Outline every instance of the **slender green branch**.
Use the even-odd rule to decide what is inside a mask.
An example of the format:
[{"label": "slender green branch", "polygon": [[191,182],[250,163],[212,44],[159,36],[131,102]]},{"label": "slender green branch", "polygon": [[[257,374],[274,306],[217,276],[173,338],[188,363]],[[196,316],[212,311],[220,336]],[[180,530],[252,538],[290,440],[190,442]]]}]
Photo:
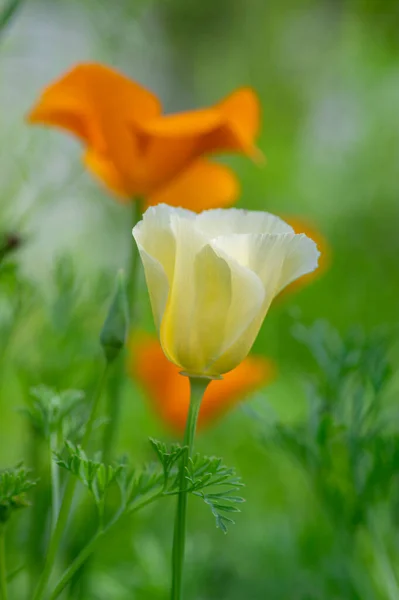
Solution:
[{"label": "slender green branch", "polygon": [[51,508],[52,512],[51,529],[52,533],[54,530],[57,522],[60,506],[60,486],[59,467],[53,459],[53,452],[57,449],[56,445],[56,441],[58,437],[57,433],[50,436],[49,451],[50,449],[50,463],[51,485],[52,496],[51,497]]},{"label": "slender green branch", "polygon": [[[33,598],[33,600],[42,600],[44,596],[53,568],[61,541],[69,516],[77,481],[75,477],[69,476],[59,512],[57,521],[49,543],[45,564],[43,571]],[[97,410],[108,374],[108,361],[104,368],[95,394],[93,399],[89,418],[85,430],[82,442],[82,448],[86,447],[90,438],[96,416]]]},{"label": "slender green branch", "polygon": [[[134,323],[136,303],[136,296],[138,284],[139,267],[140,261],[137,246],[130,231],[131,242],[130,273],[128,287],[128,294],[129,300],[131,321]],[[132,230],[139,221],[142,215],[142,201],[138,198],[132,202]]]},{"label": "slender green branch", "polygon": [[7,587],[6,559],[5,544],[5,524],[0,524],[0,596],[1,600],[8,600]]},{"label": "slender green branch", "polygon": [[59,596],[68,584],[72,578],[94,551],[99,541],[105,534],[108,530],[108,526],[107,528],[99,531],[94,535],[88,543],[81,551],[61,577],[50,596],[50,600],[54,600],[59,597]]},{"label": "slender green branch", "polygon": [[[103,452],[102,459],[104,463],[109,463],[112,458],[112,453],[115,443],[119,424],[121,407],[122,383],[124,381],[123,372],[125,366],[123,361],[120,362],[118,377],[113,383],[113,393],[108,395],[107,408],[106,407],[107,423],[104,429],[103,448]],[[138,250],[130,231],[131,248],[129,274],[127,289],[128,293],[129,313],[131,322],[134,323],[135,319],[136,295],[138,286],[139,268],[139,259]],[[132,199],[131,210],[132,208],[131,229],[135,226],[140,219],[142,214],[140,198]]]},{"label": "slender green branch", "polygon": [[25,0],[9,0],[8,2],[0,14],[0,36],[9,24],[19,8],[21,7]]},{"label": "slender green branch", "polygon": [[186,475],[189,459],[192,454],[195,432],[201,402],[206,389],[211,380],[204,378],[198,378],[190,377],[190,386],[191,392],[189,412],[187,419],[183,445],[187,446],[187,451],[183,453],[180,468],[180,492],[178,496],[178,500],[175,521],[172,557],[172,581],[171,600],[180,600],[182,591],[183,566],[184,561],[187,500],[187,482]]},{"label": "slender green branch", "polygon": [[87,422],[82,440],[81,445],[84,449],[86,448],[90,439],[92,433],[93,427],[97,414],[97,412],[104,389],[109,372],[109,362],[107,361],[104,366],[92,403],[88,422]]},{"label": "slender green branch", "polygon": [[127,512],[121,511],[102,529],[95,534],[65,571],[59,580],[50,596],[50,600],[56,600],[68,584],[76,573],[94,552],[99,542],[122,517],[142,509],[165,495],[162,491],[134,506],[132,506]]}]

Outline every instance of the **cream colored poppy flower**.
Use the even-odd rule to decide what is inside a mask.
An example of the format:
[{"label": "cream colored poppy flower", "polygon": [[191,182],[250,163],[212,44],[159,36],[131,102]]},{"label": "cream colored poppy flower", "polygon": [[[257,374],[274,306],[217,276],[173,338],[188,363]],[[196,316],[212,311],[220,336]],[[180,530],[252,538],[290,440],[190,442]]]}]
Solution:
[{"label": "cream colored poppy flower", "polygon": [[315,242],[303,234],[295,234],[293,229],[279,218],[268,213],[233,209],[213,209],[199,214],[162,204],[148,209],[133,230],[143,264],[154,317],[163,350],[168,359],[191,376],[217,377],[235,368],[249,353],[273,299],[289,283],[316,268],[319,254]]}]

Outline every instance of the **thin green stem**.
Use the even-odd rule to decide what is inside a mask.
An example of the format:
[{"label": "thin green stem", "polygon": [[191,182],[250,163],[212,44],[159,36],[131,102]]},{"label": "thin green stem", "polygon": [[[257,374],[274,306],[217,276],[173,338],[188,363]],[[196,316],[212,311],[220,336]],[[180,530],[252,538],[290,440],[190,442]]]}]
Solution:
[{"label": "thin green stem", "polygon": [[0,594],[1,600],[8,600],[7,585],[6,561],[5,542],[5,525],[0,523]]},{"label": "thin green stem", "polygon": [[53,532],[57,523],[60,506],[60,485],[59,468],[54,459],[53,454],[57,447],[58,434],[55,433],[50,436],[49,451],[50,449],[50,463],[51,485],[51,493],[52,491],[51,502],[52,517],[51,524],[51,531]]},{"label": "thin green stem", "polygon": [[182,586],[185,544],[187,501],[187,482],[186,475],[189,459],[192,454],[194,440],[197,421],[201,402],[210,379],[190,377],[190,405],[186,425],[184,439],[184,445],[187,446],[187,451],[183,454],[180,466],[180,492],[178,496],[174,530],[172,558],[172,579],[171,600],[181,600],[182,594]]},{"label": "thin green stem", "polygon": [[[69,516],[75,490],[77,479],[70,476],[67,481],[66,487],[60,508],[57,521],[49,543],[45,564],[43,571],[33,598],[33,600],[42,600],[44,596],[53,568],[64,531],[66,527]],[[100,378],[98,386],[93,399],[89,416],[82,441],[82,448],[86,447],[90,438],[96,416],[97,410],[108,374],[108,363],[106,363]]]},{"label": "thin green stem", "polygon": [[[128,286],[128,294],[130,306],[130,314],[131,320],[134,324],[135,316],[136,298],[139,270],[139,255],[136,243],[130,231],[131,241],[130,272]],[[132,203],[132,230],[139,221],[142,215],[142,201],[137,197]]]},{"label": "thin green stem", "polygon": [[8,2],[2,11],[0,15],[0,36],[9,24],[19,8],[23,5],[24,0],[9,0]]},{"label": "thin green stem", "polygon": [[[117,377],[112,383],[112,387],[113,393],[108,395],[107,408],[106,406],[107,424],[104,429],[103,448],[102,459],[104,463],[109,463],[112,458],[113,449],[115,445],[120,418],[122,389],[123,375],[124,365],[124,361],[119,361]],[[129,271],[129,276],[127,285],[129,306],[130,321],[134,324],[135,318],[136,296],[139,272],[139,256],[137,246],[131,234],[131,230],[138,222],[142,215],[140,198],[132,199],[131,210],[132,208],[131,227],[129,233],[131,244],[131,249]]]},{"label": "thin green stem", "polygon": [[162,491],[152,497],[141,502],[127,511],[121,511],[102,529],[101,529],[95,534],[65,571],[59,580],[50,596],[49,600],[56,600],[77,572],[94,552],[99,542],[121,518],[123,516],[137,511],[152,503],[164,495]]},{"label": "thin green stem", "polygon": [[87,422],[81,444],[82,448],[86,448],[90,439],[92,433],[93,427],[97,414],[97,412],[103,392],[109,372],[109,368],[110,364],[107,362],[105,362],[95,394],[93,398],[90,412],[89,419]]}]

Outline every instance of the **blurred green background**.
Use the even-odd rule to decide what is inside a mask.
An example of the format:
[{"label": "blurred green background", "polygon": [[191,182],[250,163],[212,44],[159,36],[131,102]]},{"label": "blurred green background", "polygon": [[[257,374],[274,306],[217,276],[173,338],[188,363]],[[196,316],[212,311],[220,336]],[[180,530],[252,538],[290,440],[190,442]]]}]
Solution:
[{"label": "blurred green background", "polygon": [[[131,217],[129,208],[116,203],[82,168],[78,143],[59,132],[27,127],[23,118],[44,85],[78,61],[103,61],[156,91],[168,112],[211,104],[241,85],[251,84],[261,96],[263,118],[259,146],[268,158],[263,168],[238,157],[224,159],[235,168],[243,184],[239,206],[309,219],[328,241],[333,255],[330,270],[308,287],[276,304],[269,313],[253,351],[274,358],[280,374],[276,382],[198,437],[198,450],[224,457],[227,464],[236,465],[246,484],[244,509],[226,538],[213,524],[205,506],[191,503],[187,549],[186,599],[202,600],[366,600],[399,598],[396,565],[398,539],[384,508],[378,508],[378,542],[359,531],[356,551],[341,539],[304,470],[280,446],[262,442],[263,424],[272,416],[294,426],[306,418],[305,377],[320,373],[309,351],[292,335],[294,326],[325,318],[342,333],[355,324],[367,332],[382,326],[394,337],[397,333],[399,282],[399,3],[392,0],[153,0],[107,2],[103,0],[25,0],[0,40],[0,231],[20,233],[25,242],[16,256],[18,275],[10,267],[3,279],[0,298],[0,467],[32,457],[27,426],[17,410],[24,405],[31,386],[43,383],[59,388],[93,389],[101,358],[98,337],[112,291],[114,274],[128,262]],[[173,516],[173,502],[135,517],[107,539],[92,562],[92,577],[69,597],[84,600],[161,599],[167,597]],[[135,386],[125,379],[117,451],[128,454],[135,465],[149,458],[148,436],[173,439]],[[139,292],[141,326],[153,330],[144,281]],[[27,532],[15,525],[15,540],[9,561],[16,564],[22,547],[27,548]],[[30,552],[42,552],[39,532],[37,546],[30,546]]]}]

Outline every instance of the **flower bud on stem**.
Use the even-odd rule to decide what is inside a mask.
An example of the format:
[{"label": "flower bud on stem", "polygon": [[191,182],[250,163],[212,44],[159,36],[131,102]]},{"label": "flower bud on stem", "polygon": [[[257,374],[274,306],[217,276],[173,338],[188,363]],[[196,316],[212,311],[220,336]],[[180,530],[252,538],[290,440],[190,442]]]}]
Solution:
[{"label": "flower bud on stem", "polygon": [[117,277],[116,289],[113,300],[100,335],[100,342],[104,352],[107,363],[113,362],[117,357],[125,345],[129,327],[128,308],[126,293],[126,289],[124,273],[120,270]]}]

